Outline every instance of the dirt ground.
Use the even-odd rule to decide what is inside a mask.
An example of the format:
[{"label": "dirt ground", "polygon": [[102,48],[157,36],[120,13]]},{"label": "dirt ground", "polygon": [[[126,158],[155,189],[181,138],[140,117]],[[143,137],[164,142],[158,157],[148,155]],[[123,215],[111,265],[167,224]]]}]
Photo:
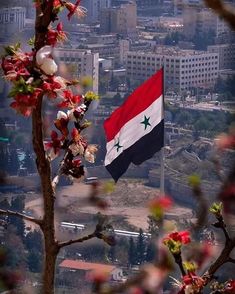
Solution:
[{"label": "dirt ground", "polygon": [[[147,217],[149,213],[147,206],[149,200],[159,195],[159,191],[158,189],[146,186],[143,181],[135,180],[126,180],[122,180],[115,186],[115,191],[110,194],[101,196],[108,202],[109,208],[102,213],[112,216],[121,216],[131,225],[136,227],[136,229],[141,228],[145,230],[147,229]],[[60,188],[57,194],[56,208],[58,216],[58,221],[66,220],[69,221],[73,221],[79,213],[96,214],[99,210],[98,208],[93,206],[88,202],[88,198],[90,190],[90,186],[83,183],[74,183],[73,185]],[[192,217],[191,209],[175,206],[172,210],[167,213],[166,217],[169,219],[190,218]],[[31,211],[39,218],[42,214],[42,201],[39,196],[36,200],[34,196],[34,200],[31,200],[26,203],[26,209]]]}]

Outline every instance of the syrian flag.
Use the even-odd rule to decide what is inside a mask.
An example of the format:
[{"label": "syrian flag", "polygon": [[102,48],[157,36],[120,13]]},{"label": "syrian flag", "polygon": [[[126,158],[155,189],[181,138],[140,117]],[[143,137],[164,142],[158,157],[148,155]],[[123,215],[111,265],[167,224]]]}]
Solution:
[{"label": "syrian flag", "polygon": [[149,159],[164,146],[164,119],[163,96],[163,69],[161,69],[135,90],[119,108],[115,110],[107,120],[105,120],[104,125],[107,141],[106,147],[107,151],[105,159],[105,166],[115,181],[117,182],[120,177],[125,173],[131,163],[138,165]]}]

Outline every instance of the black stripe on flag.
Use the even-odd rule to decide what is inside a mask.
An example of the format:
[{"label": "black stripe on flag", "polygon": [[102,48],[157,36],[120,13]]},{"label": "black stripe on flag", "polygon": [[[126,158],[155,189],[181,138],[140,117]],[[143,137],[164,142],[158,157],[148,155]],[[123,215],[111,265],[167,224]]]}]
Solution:
[{"label": "black stripe on flag", "polygon": [[164,118],[151,132],[144,136],[127,149],[125,150],[115,159],[108,165],[107,164],[106,168],[112,176],[116,183],[120,177],[125,173],[131,163],[135,163],[133,164],[138,165],[149,159],[164,146]]}]

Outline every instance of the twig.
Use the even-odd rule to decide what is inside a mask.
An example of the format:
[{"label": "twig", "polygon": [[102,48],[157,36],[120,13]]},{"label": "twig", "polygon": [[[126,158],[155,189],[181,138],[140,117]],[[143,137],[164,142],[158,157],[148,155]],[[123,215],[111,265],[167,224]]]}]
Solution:
[{"label": "twig", "polygon": [[34,223],[40,226],[42,225],[42,220],[40,219],[38,219],[31,217],[19,212],[8,210],[4,210],[0,209],[0,214],[10,216],[15,216],[20,218]]},{"label": "twig", "polygon": [[81,243],[83,242],[91,239],[97,237],[97,231],[93,232],[93,233],[83,237],[67,241],[61,242],[58,243],[58,248],[60,249],[67,246],[77,243]]},{"label": "twig", "polygon": [[186,274],[185,269],[184,271],[183,263],[182,259],[181,252],[177,254],[173,254],[174,259],[177,265],[178,265],[181,272],[182,276],[185,276]]}]

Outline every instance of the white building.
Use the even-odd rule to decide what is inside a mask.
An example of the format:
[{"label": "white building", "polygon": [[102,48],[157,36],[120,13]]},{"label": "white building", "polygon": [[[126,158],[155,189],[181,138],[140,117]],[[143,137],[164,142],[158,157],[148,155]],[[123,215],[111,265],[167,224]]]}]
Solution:
[{"label": "white building", "polygon": [[208,46],[207,51],[210,53],[218,53],[219,55],[219,69],[235,69],[235,44],[216,44],[218,45],[214,45]]},{"label": "white building", "polygon": [[63,63],[64,63],[70,67],[69,70],[70,75],[78,77],[82,77],[87,76],[91,77],[93,81],[93,84],[91,88],[95,93],[98,93],[99,66],[99,53],[93,53],[89,50],[78,49],[72,48],[56,48],[55,51],[55,56],[60,60],[60,64],[59,65],[61,70],[63,67]]},{"label": "white building", "polygon": [[144,81],[152,75],[164,65],[165,79],[165,86],[166,90],[172,90],[181,93],[186,90],[190,90],[197,87],[209,89],[214,86],[215,83],[218,76],[219,66],[219,60],[218,53],[210,53],[202,51],[186,50],[182,50],[173,47],[169,48],[163,47],[159,47],[153,52],[128,52],[127,57],[127,75],[130,79],[135,80]]},{"label": "white building", "polygon": [[26,12],[26,8],[22,7],[8,7],[6,8],[1,8],[0,13],[0,36],[2,37],[6,37],[11,35],[16,34],[23,30],[25,26]]}]

